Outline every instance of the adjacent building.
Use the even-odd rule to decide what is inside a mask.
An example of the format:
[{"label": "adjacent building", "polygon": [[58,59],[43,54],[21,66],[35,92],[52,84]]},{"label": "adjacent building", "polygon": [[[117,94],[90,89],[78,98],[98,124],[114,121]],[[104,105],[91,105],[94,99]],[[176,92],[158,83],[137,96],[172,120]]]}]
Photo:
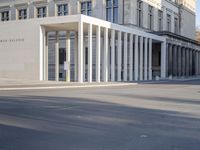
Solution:
[{"label": "adjacent building", "polygon": [[39,80],[46,80],[84,82],[103,82],[153,80],[157,78],[165,79],[170,77],[181,78],[200,75],[200,44],[195,39],[195,0],[1,0],[0,7],[0,78],[7,78]]}]

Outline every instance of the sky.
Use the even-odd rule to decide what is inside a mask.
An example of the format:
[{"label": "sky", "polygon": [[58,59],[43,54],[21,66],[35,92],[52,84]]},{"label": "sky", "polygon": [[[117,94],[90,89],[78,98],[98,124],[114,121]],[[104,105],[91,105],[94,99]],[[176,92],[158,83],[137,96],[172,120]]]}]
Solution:
[{"label": "sky", "polygon": [[197,0],[197,6],[196,4],[197,8],[195,9],[197,9],[196,20],[196,25],[199,26],[200,26],[200,0]]}]

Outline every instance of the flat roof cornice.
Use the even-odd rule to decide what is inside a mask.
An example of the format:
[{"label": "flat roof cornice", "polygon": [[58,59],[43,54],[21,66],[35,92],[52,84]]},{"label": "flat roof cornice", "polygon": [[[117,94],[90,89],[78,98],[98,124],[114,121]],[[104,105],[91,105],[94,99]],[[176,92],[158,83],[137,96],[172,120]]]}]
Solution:
[{"label": "flat roof cornice", "polygon": [[192,43],[197,45],[200,46],[200,43],[198,41],[188,38],[187,37],[176,34],[166,31],[163,31],[159,32],[152,32],[152,33],[162,36],[166,36],[176,38],[180,40],[184,40],[183,41]]},{"label": "flat roof cornice", "polygon": [[87,24],[91,24],[96,26],[100,26],[100,27],[112,29],[118,31],[129,33],[143,37],[145,37],[159,41],[164,42],[166,42],[166,37],[165,37],[151,33],[150,33],[132,28],[131,27],[127,27],[122,25],[116,24],[100,19],[84,15],[78,14],[80,15],[75,15],[61,16],[55,17],[37,18],[33,18],[25,20],[13,20],[6,22],[0,22],[0,25],[3,24],[15,23],[16,25],[18,24],[27,22],[40,25],[45,27],[53,25],[62,25],[70,23],[77,23],[82,22]]}]

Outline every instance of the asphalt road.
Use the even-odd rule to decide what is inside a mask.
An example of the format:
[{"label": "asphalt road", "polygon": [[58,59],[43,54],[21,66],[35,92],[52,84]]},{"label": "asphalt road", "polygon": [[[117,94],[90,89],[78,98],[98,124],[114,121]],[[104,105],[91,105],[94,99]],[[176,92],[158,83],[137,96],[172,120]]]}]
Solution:
[{"label": "asphalt road", "polygon": [[0,150],[200,150],[200,79],[194,81],[163,83],[116,87],[107,87],[72,89],[30,90],[6,91],[0,91]]}]

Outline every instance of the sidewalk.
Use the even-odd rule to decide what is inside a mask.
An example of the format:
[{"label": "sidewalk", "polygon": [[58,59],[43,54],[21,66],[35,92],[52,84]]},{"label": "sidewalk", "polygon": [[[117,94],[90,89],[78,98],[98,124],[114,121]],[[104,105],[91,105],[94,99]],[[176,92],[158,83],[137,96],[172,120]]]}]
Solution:
[{"label": "sidewalk", "polygon": [[36,89],[34,90],[45,89],[60,89],[79,88],[85,88],[100,87],[104,87],[123,86],[133,85],[144,84],[165,83],[182,82],[186,81],[199,80],[200,78],[198,77],[191,77],[189,78],[175,78],[171,79],[147,81],[129,82],[111,82],[103,83],[105,82],[97,83],[96,82],[90,83],[85,82],[83,83],[72,82],[68,83],[63,81],[55,82],[57,81],[42,81],[24,80],[8,79],[4,79],[0,78],[0,91],[15,90],[31,90]]},{"label": "sidewalk", "polygon": [[112,82],[102,83],[104,82],[98,83],[94,82],[92,83],[88,83],[86,82],[82,83],[72,82],[68,83],[63,81],[55,82],[57,81],[40,81],[24,80],[6,79],[0,79],[0,91],[15,90],[30,90],[37,89],[35,90],[42,89],[61,89],[78,88],[86,88],[97,87],[122,86],[132,85],[136,85],[139,83],[127,82]]}]

